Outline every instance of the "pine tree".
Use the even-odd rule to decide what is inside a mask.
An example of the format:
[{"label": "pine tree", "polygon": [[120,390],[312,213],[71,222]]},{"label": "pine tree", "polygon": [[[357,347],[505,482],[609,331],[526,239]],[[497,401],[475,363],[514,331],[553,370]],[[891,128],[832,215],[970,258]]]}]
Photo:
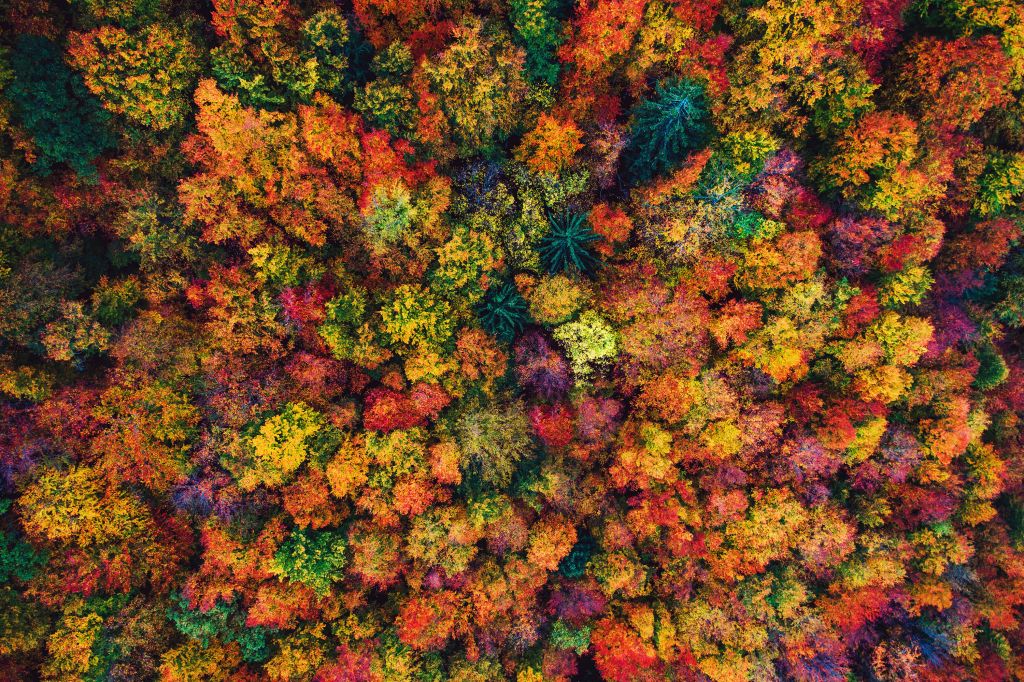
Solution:
[{"label": "pine tree", "polygon": [[686,79],[657,86],[655,98],[640,103],[633,111],[631,133],[632,140],[628,154],[630,175],[636,182],[643,182],[670,170],[690,152],[703,147],[710,140],[713,130],[704,86]]}]

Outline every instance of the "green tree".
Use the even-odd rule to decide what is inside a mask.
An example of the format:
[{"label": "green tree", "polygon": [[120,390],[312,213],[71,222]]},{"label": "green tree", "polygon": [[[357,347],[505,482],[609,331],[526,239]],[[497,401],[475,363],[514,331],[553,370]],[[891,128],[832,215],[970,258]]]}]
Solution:
[{"label": "green tree", "polygon": [[284,542],[275,554],[273,567],[276,573],[291,580],[309,585],[317,594],[322,596],[328,593],[332,584],[343,579],[346,562],[345,552],[347,545],[344,535],[338,531],[315,531],[304,529],[293,531]]},{"label": "green tree", "polygon": [[14,106],[18,121],[34,139],[33,169],[43,176],[51,173],[55,165],[66,164],[80,176],[86,179],[96,178],[94,160],[105,151],[114,147],[115,141],[107,126],[109,115],[88,90],[81,76],[69,69],[64,63],[61,50],[56,44],[41,36],[23,35],[17,41],[10,60],[14,78],[5,91]]},{"label": "green tree", "polygon": [[590,245],[602,238],[588,224],[586,215],[567,211],[557,216],[549,215],[548,220],[550,227],[549,232],[541,239],[538,249],[541,261],[550,274],[556,274],[568,271],[576,271],[591,277],[601,263]]},{"label": "green tree", "polygon": [[307,18],[302,26],[301,31],[307,51],[311,53],[316,62],[317,88],[335,95],[341,95],[347,86],[346,77],[349,64],[348,52],[349,46],[349,26],[346,20],[336,8],[331,7],[320,11]]},{"label": "green tree", "polygon": [[168,612],[169,618],[181,633],[207,647],[215,640],[227,643],[238,643],[244,662],[261,662],[267,660],[272,652],[269,643],[270,630],[260,626],[246,626],[246,611],[241,607],[240,600],[236,599],[230,603],[219,601],[209,610],[192,609],[187,598],[178,593],[170,595],[173,605]]},{"label": "green tree", "polygon": [[509,7],[511,20],[520,42],[524,46],[526,53],[526,69],[534,81],[543,82],[554,85],[558,79],[560,68],[555,56],[556,51],[563,41],[561,22],[556,14],[558,2],[554,0],[511,0]]},{"label": "green tree", "polygon": [[411,136],[417,120],[417,112],[413,93],[407,85],[414,66],[412,54],[408,46],[401,42],[395,42],[374,56],[370,66],[375,77],[356,92],[353,107],[359,112],[374,126],[385,129],[394,136],[406,138]]},{"label": "green tree", "polygon": [[491,287],[478,307],[477,311],[481,324],[486,331],[501,341],[511,342],[523,329],[529,318],[527,304],[512,282],[506,282]]},{"label": "green tree", "polygon": [[521,122],[528,89],[522,75],[523,54],[519,48],[488,38],[479,24],[457,27],[454,41],[448,49],[424,66],[432,90],[438,97],[440,108],[447,118],[449,131],[455,143],[458,155],[465,157],[486,153],[507,137]]},{"label": "green tree", "polygon": [[633,111],[631,129],[631,142],[628,154],[630,175],[639,183],[670,170],[690,152],[703,147],[710,141],[713,131],[704,85],[684,79],[657,86],[655,98],[641,102]]}]

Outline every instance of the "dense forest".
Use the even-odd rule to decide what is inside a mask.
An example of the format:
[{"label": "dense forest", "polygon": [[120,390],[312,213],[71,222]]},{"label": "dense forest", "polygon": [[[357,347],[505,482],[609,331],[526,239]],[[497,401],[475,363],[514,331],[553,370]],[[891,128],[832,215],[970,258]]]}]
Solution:
[{"label": "dense forest", "polygon": [[1024,680],[1024,4],[1009,0],[2,0],[0,4],[0,680],[82,682],[530,682]]}]

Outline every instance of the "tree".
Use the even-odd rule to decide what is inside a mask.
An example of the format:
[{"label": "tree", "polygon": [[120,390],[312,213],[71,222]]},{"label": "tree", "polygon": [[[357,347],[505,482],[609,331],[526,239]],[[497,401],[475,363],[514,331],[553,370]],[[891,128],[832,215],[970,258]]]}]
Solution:
[{"label": "tree", "polygon": [[916,39],[901,52],[892,94],[894,101],[916,113],[926,125],[965,130],[982,118],[989,109],[1007,104],[1011,98],[1008,88],[1010,76],[1010,62],[995,36],[989,35],[975,40],[963,38],[948,42],[933,38]]},{"label": "tree", "polygon": [[236,96],[223,93],[212,80],[203,79],[195,91],[199,134],[185,147],[202,171],[181,183],[177,192],[184,208],[184,218],[204,226],[203,239],[214,244],[234,240],[247,248],[280,234],[314,246],[323,245],[329,233],[348,223],[355,214],[355,197],[345,191],[360,177],[360,128],[357,118],[326,98],[319,98],[314,105],[300,110],[300,115],[265,112],[244,107]]},{"label": "tree", "polygon": [[138,32],[130,32],[119,27],[106,26],[72,36],[69,51],[72,63],[84,76],[85,84],[104,104],[109,111],[124,116],[134,123],[157,130],[163,130],[181,125],[190,111],[189,96],[197,79],[200,65],[200,54],[187,33],[175,27],[153,24]]},{"label": "tree", "polygon": [[576,155],[583,147],[582,141],[583,133],[572,120],[561,121],[545,113],[540,116],[534,129],[525,135],[515,153],[516,158],[538,173],[557,173],[571,165]]},{"label": "tree", "polygon": [[713,132],[704,85],[688,80],[681,80],[658,85],[653,99],[645,100],[634,109],[631,119],[631,144],[627,154],[630,174],[636,182],[643,182],[674,169],[686,156],[689,152],[703,148],[710,140]]},{"label": "tree", "polygon": [[507,282],[491,287],[478,307],[478,315],[482,325],[485,330],[500,341],[510,342],[522,331],[529,318],[526,302],[519,293],[514,284]]},{"label": "tree", "polygon": [[526,53],[525,65],[533,80],[553,84],[558,80],[559,66],[555,60],[555,52],[562,42],[561,24],[557,15],[559,9],[557,3],[550,0],[511,0],[510,5],[510,16],[513,26]]},{"label": "tree", "polygon": [[395,42],[374,56],[370,66],[376,78],[366,83],[361,90],[357,90],[353,106],[374,126],[384,128],[392,134],[401,137],[410,137],[414,134],[416,121],[416,105],[415,94],[408,86],[407,81],[414,68],[413,55],[405,43]]},{"label": "tree", "polygon": [[566,212],[559,216],[548,215],[549,231],[541,240],[537,248],[543,264],[550,274],[556,274],[567,271],[575,271],[592,277],[600,263],[589,244],[602,239],[587,223],[587,215]]},{"label": "tree", "polygon": [[212,27],[222,42],[211,51],[211,70],[220,86],[230,92],[236,92],[249,104],[263,108],[277,108],[289,102],[307,100],[316,89],[319,63],[313,54],[300,52],[295,42],[301,28],[295,8],[286,0],[277,0],[267,3],[250,0],[216,0],[213,4]]},{"label": "tree", "polygon": [[466,477],[488,486],[503,488],[511,482],[513,472],[519,462],[529,457],[533,449],[529,423],[521,405],[512,403],[504,406],[484,406],[464,412],[458,419],[455,430]]},{"label": "tree", "polygon": [[277,487],[290,480],[301,466],[308,461],[316,461],[328,454],[333,434],[322,415],[304,403],[289,403],[278,413],[266,419],[249,441],[246,455],[237,474],[239,485],[244,490],[251,490],[260,485]]},{"label": "tree", "polygon": [[537,330],[530,330],[521,337],[515,345],[515,370],[521,386],[536,397],[549,402],[555,402],[564,397],[572,385],[568,363],[544,334]]},{"label": "tree", "polygon": [[517,48],[494,41],[484,35],[480,24],[468,24],[454,29],[454,42],[436,58],[427,61],[423,68],[432,92],[438,99],[440,108],[447,120],[447,127],[459,156],[466,157],[491,149],[502,141],[518,126],[527,89],[522,73],[523,54]]},{"label": "tree", "polygon": [[587,381],[597,366],[608,363],[616,357],[618,349],[617,334],[596,311],[589,310],[581,314],[578,320],[564,324],[555,329],[553,336],[565,349],[578,385]]},{"label": "tree", "polygon": [[350,46],[350,35],[348,22],[336,8],[327,8],[317,12],[303,22],[301,29],[303,39],[316,62],[317,88],[336,96],[343,95],[348,85],[346,77],[349,65],[348,51]]},{"label": "tree", "polygon": [[944,173],[938,159],[932,159],[921,153],[917,124],[905,115],[879,111],[867,114],[855,125],[848,129],[836,143],[833,153],[818,164],[817,169],[826,189],[838,190],[844,198],[856,201],[862,209],[877,211],[889,220],[896,220],[915,210],[926,209],[929,205],[942,197],[945,191]]},{"label": "tree", "polygon": [[450,306],[419,285],[402,285],[390,293],[388,300],[383,303],[379,312],[381,320],[381,333],[390,344],[405,347],[416,346],[437,347],[448,341],[453,333],[453,321],[450,316]]},{"label": "tree", "polygon": [[345,555],[347,545],[344,535],[338,532],[326,530],[322,531],[295,530],[288,537],[274,555],[274,571],[287,579],[307,584],[319,595],[327,595],[332,584],[342,579],[347,561]]},{"label": "tree", "polygon": [[26,533],[40,541],[82,548],[89,548],[104,543],[123,541],[141,532],[147,527],[148,515],[144,507],[135,499],[117,488],[106,485],[96,471],[84,466],[77,466],[65,471],[49,468],[41,469],[36,479],[26,489],[19,501],[19,510]]},{"label": "tree", "polygon": [[115,141],[107,126],[109,117],[89,92],[79,75],[70,70],[63,62],[60,49],[52,42],[40,36],[23,35],[18,40],[10,59],[14,79],[6,87],[6,94],[11,100],[20,123],[33,138],[34,150],[29,159],[38,173],[48,175],[56,164],[66,164],[80,176],[87,179],[96,179],[95,159],[114,145]]},{"label": "tree", "polygon": [[43,334],[42,343],[51,359],[59,361],[72,362],[78,367],[82,367],[86,360],[106,352],[109,347],[111,336],[110,332],[88,314],[82,303],[75,301],[63,304],[61,317],[47,325]]}]

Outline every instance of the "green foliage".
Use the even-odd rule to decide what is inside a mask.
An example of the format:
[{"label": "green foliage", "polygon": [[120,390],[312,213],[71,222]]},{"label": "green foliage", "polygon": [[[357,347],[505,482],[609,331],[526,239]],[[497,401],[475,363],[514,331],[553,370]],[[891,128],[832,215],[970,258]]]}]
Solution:
[{"label": "green foliage", "polygon": [[555,57],[555,51],[563,41],[561,24],[555,13],[557,2],[553,0],[510,0],[510,19],[521,43],[526,49],[526,68],[534,81],[555,85],[561,68]]},{"label": "green foliage", "polygon": [[458,156],[467,157],[494,151],[522,122],[528,88],[521,72],[521,53],[503,40],[494,40],[484,32],[480,21],[457,28],[455,39],[444,52],[426,62],[424,69],[448,123],[448,128]]},{"label": "green foliage", "polygon": [[709,188],[724,184],[731,186],[747,186],[763,168],[767,159],[779,149],[779,141],[764,131],[755,130],[729,133],[717,140],[712,150],[712,155],[701,174],[700,188]]},{"label": "green foliage", "polygon": [[1009,369],[994,344],[987,339],[977,347],[975,354],[979,362],[979,367],[973,385],[977,389],[981,391],[987,391],[1003,383],[1009,377]]},{"label": "green foliage", "polygon": [[1024,501],[1014,496],[1008,496],[1003,500],[1002,509],[1002,514],[1006,521],[1011,541],[1018,550],[1024,546]]},{"label": "green foliage", "polygon": [[318,278],[324,274],[324,265],[313,256],[300,247],[287,244],[278,244],[262,243],[248,250],[249,256],[260,280],[275,288],[293,287]]},{"label": "green foliage", "polygon": [[[5,531],[0,531],[0,583],[7,583],[13,580],[24,582],[32,579],[45,564],[47,560],[46,554],[38,552],[29,544],[12,534]],[[8,506],[10,501],[4,501]]]},{"label": "green foliage", "polygon": [[1003,322],[1015,328],[1024,327],[1024,276],[1016,274],[1007,274],[1000,278],[1000,288],[1002,292],[1002,299],[995,305],[994,310],[998,318]]},{"label": "green foliage", "polygon": [[43,239],[26,239],[0,223],[0,335],[9,346],[28,348],[39,354],[46,354],[39,336],[40,329],[59,316],[63,299],[75,297],[82,289],[82,271],[67,257],[72,254],[62,253],[57,243]]},{"label": "green foliage", "polygon": [[592,630],[591,626],[584,626],[577,628],[572,627],[563,620],[559,619],[553,624],[551,632],[551,645],[558,649],[571,650],[578,654],[584,653],[590,646],[590,638]]},{"label": "green foliage", "polygon": [[307,48],[316,61],[317,89],[340,95],[347,87],[346,74],[349,64],[348,51],[350,40],[348,22],[335,7],[319,11],[306,19],[302,26],[301,32]]},{"label": "green foliage", "polygon": [[566,211],[558,216],[548,215],[550,230],[541,240],[538,246],[541,262],[550,274],[565,272],[579,272],[588,276],[593,276],[600,265],[598,257],[589,245],[602,238],[589,226],[587,215]]},{"label": "green foliage", "polygon": [[357,289],[351,289],[329,300],[325,307],[325,322],[317,329],[320,336],[338,359],[350,359],[354,354],[358,340],[357,333],[366,316],[366,300],[364,292]]},{"label": "green foliage", "polygon": [[414,127],[416,111],[412,94],[405,86],[379,79],[367,83],[364,88],[356,93],[353,107],[363,115],[372,125],[386,130],[393,135],[400,137],[407,137]]},{"label": "green foliage", "polygon": [[0,679],[54,681],[283,682],[347,679],[396,681],[693,680],[1000,679],[1019,673],[1019,551],[1024,548],[1020,351],[1024,344],[1024,122],[1024,17],[1012,0],[730,0],[726,2],[511,0],[507,3],[265,0],[12,0],[0,34],[0,494]]},{"label": "green foliage", "polygon": [[105,107],[135,124],[161,131],[182,125],[191,109],[191,97],[201,66],[200,53],[187,30],[154,24],[145,29],[133,32],[106,26],[90,32],[73,36],[70,52],[72,63],[84,76],[87,87],[102,100]]},{"label": "green foliage", "polygon": [[477,311],[481,324],[486,331],[501,341],[510,342],[522,331],[529,318],[527,302],[521,296],[513,283],[506,282],[499,285],[492,286],[487,292],[483,300],[478,306]]},{"label": "green foliage", "polygon": [[415,127],[417,111],[413,94],[407,85],[408,79],[413,69],[413,58],[408,46],[401,42],[395,42],[374,56],[370,68],[376,77],[356,92],[353,107],[358,111],[374,126],[382,128],[399,137],[409,137]]},{"label": "green foliage", "polygon": [[446,295],[449,301],[453,303],[464,302],[471,305],[479,301],[484,292],[486,276],[498,263],[493,240],[485,234],[472,230],[465,226],[457,226],[448,240],[436,250],[436,260],[429,275],[432,288]]},{"label": "green foliage", "polygon": [[365,228],[368,239],[374,248],[382,249],[399,243],[407,233],[412,224],[414,213],[411,197],[407,188],[399,182],[389,185],[378,185],[373,192],[370,205],[370,212],[366,219]]},{"label": "green foliage", "polygon": [[588,564],[597,547],[592,537],[588,534],[584,534],[573,547],[570,553],[560,562],[558,570],[561,575],[570,580],[579,580],[585,576]]},{"label": "green foliage", "polygon": [[616,358],[618,346],[617,333],[595,310],[586,310],[577,320],[563,324],[554,330],[553,337],[566,349],[577,383],[585,383],[592,374],[596,366],[605,364]]},{"label": "green foliage", "polygon": [[512,476],[519,462],[528,458],[534,450],[528,421],[521,405],[517,403],[511,403],[503,406],[488,405],[466,410],[457,420],[455,432],[462,455],[464,467],[471,482],[477,482],[489,487],[505,488],[512,480]]},{"label": "green foliage", "polygon": [[63,304],[61,316],[46,327],[42,340],[48,356],[53,360],[73,363],[76,367],[81,369],[86,361],[105,352],[109,346],[111,335],[80,302],[72,301]]},{"label": "green foliage", "polygon": [[274,569],[277,574],[290,580],[304,583],[310,587],[319,595],[323,596],[329,592],[332,585],[343,578],[346,561],[345,552],[348,545],[342,532],[327,531],[294,530],[283,543],[274,556]]},{"label": "green foliage", "polygon": [[248,58],[227,46],[219,46],[210,51],[211,73],[216,80],[219,88],[227,92],[237,93],[244,104],[265,109],[273,109],[283,106],[288,100],[288,96],[284,93],[262,73],[258,73]]},{"label": "green foliage", "polygon": [[743,212],[736,216],[735,220],[730,225],[727,233],[729,238],[740,241],[758,237],[762,232],[765,225],[765,220],[763,216],[755,212]]},{"label": "green foliage", "polygon": [[1017,200],[1024,192],[1024,153],[1009,154],[1003,153],[996,153],[989,157],[987,166],[979,181],[979,189],[974,205],[975,211],[983,217],[997,216],[1016,206]]},{"label": "green foliage", "polygon": [[657,86],[655,98],[641,102],[632,113],[629,173],[636,182],[643,182],[670,170],[690,152],[704,146],[711,138],[713,132],[704,85],[685,79]]},{"label": "green foliage", "polygon": [[115,141],[107,127],[110,116],[87,89],[81,77],[64,64],[60,47],[40,36],[23,35],[17,41],[10,57],[14,78],[5,91],[13,104],[20,123],[32,137],[35,149],[34,170],[42,175],[49,175],[57,164],[66,164],[84,179],[95,179],[97,174],[93,161],[105,151],[114,147]]},{"label": "green foliage", "polygon": [[230,603],[219,601],[210,609],[206,611],[190,608],[188,599],[179,593],[171,594],[172,607],[168,612],[169,619],[183,635],[199,642],[206,648],[214,640],[229,643],[234,642],[238,644],[244,661],[252,663],[259,663],[268,659],[271,653],[270,642],[270,631],[262,626],[246,626],[246,614],[236,599]]},{"label": "green foliage", "polygon": [[897,272],[884,276],[880,284],[879,298],[881,303],[888,307],[895,307],[920,304],[930,290],[934,280],[928,268],[918,265],[913,265]]},{"label": "green foliage", "polygon": [[19,592],[6,585],[0,585],[0,656],[12,657],[19,655],[29,655],[40,647],[47,633],[52,626],[47,622],[47,613],[31,600],[23,597]]},{"label": "green foliage", "polygon": [[133,310],[142,299],[143,295],[138,282],[135,278],[127,278],[117,282],[101,282],[93,292],[91,305],[93,316],[103,325],[109,327],[123,324],[130,316]]},{"label": "green foliage", "polygon": [[130,28],[159,17],[164,9],[165,0],[71,0],[71,5],[80,7],[94,20],[101,23],[108,22],[113,22]]}]

